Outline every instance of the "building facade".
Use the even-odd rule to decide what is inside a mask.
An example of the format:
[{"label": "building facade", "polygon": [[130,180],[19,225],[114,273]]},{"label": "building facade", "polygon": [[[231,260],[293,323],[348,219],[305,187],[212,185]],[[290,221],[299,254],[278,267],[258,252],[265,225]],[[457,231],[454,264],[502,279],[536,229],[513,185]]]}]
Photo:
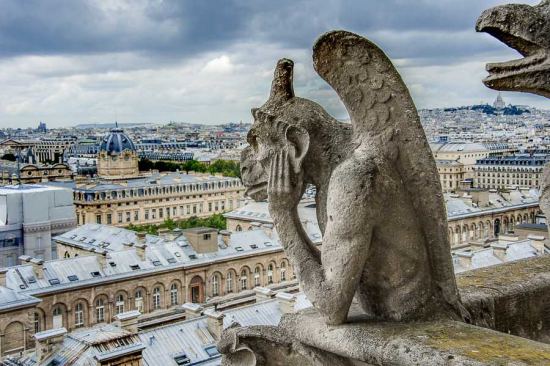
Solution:
[{"label": "building facade", "polygon": [[122,181],[99,181],[81,184],[77,184],[73,190],[75,206],[79,225],[93,223],[121,226],[163,223],[166,219],[179,220],[194,217],[205,217],[217,213],[221,213],[238,208],[244,193],[244,188],[239,178],[235,178],[201,175],[195,175],[176,172],[163,174],[156,173],[150,176]]},{"label": "building facade", "polygon": [[535,155],[522,154],[511,156],[489,157],[477,160],[475,167],[475,173],[474,186],[479,188],[494,189],[513,189],[517,187],[528,188],[539,188],[542,181],[542,172],[545,164],[550,161],[550,155]]},{"label": "building facade", "polygon": [[75,210],[72,201],[71,191],[63,188],[29,185],[13,186],[0,187],[0,266],[12,266],[16,264],[19,256],[27,255],[44,260],[55,258],[55,245],[52,245],[52,236],[58,235],[72,229],[76,226]]},{"label": "building facade", "polygon": [[443,192],[452,192],[458,190],[465,178],[465,169],[464,164],[458,161],[452,160],[447,160],[437,159],[436,164]]},{"label": "building facade", "polygon": [[97,172],[99,176],[104,179],[121,179],[134,178],[139,176],[138,160],[139,160],[135,147],[131,139],[126,135],[122,129],[114,128],[109,134],[105,136],[100,145],[99,152],[97,158]]}]

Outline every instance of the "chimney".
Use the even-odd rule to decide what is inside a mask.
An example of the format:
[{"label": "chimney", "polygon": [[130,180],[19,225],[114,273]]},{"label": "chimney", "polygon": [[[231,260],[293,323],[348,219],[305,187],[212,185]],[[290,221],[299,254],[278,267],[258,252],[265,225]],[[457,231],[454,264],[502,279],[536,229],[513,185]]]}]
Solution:
[{"label": "chimney", "polygon": [[274,295],[274,291],[268,288],[264,287],[255,287],[254,289],[255,293],[256,303],[262,302],[271,299]]},{"label": "chimney", "polygon": [[207,327],[209,331],[216,340],[218,340],[221,338],[221,334],[223,330],[223,320],[225,316],[222,312],[218,312],[213,309],[207,309],[204,313],[207,317]]},{"label": "chimney", "polygon": [[134,244],[135,251],[136,249],[136,253],[142,262],[146,260],[146,251],[147,245],[143,243],[139,243],[135,245]]},{"label": "chimney", "polygon": [[508,246],[508,244],[504,244],[500,243],[496,242],[498,243],[493,243],[491,246],[493,250],[493,254],[498,258],[503,261],[506,261],[506,253]]},{"label": "chimney", "polygon": [[222,230],[219,232],[222,237],[222,239],[225,245],[227,246],[230,244],[231,236],[231,232],[227,230]]},{"label": "chimney", "polygon": [[44,270],[43,265],[44,261],[40,259],[35,258],[31,258],[28,262],[32,264],[33,271],[37,279],[42,279],[44,276]]},{"label": "chimney", "polygon": [[181,306],[185,311],[186,315],[186,319],[193,319],[201,316],[202,315],[203,307],[198,304],[194,303],[185,303]]},{"label": "chimney", "polygon": [[460,265],[465,268],[471,268],[472,264],[473,253],[469,252],[457,252],[454,254],[458,257]]},{"label": "chimney", "polygon": [[545,246],[545,237],[543,236],[530,234],[526,237],[531,241],[531,245],[536,249],[537,253],[537,255],[542,255],[544,254]]},{"label": "chimney", "polygon": [[283,314],[295,313],[294,308],[296,300],[296,296],[292,294],[284,292],[279,292],[275,296],[279,303],[280,310],[281,310]]},{"label": "chimney", "polygon": [[137,243],[145,243],[146,241],[146,237],[147,233],[145,232],[140,232],[142,231],[138,232],[137,233],[136,235],[137,239]]},{"label": "chimney", "polygon": [[273,224],[271,224],[265,223],[267,224],[262,224],[261,227],[268,236],[268,237],[272,238],[273,232]]},{"label": "chimney", "polygon": [[7,276],[8,268],[0,268],[0,286],[6,287],[7,283],[6,276]]},{"label": "chimney", "polygon": [[138,320],[141,314],[138,310],[133,310],[127,312],[121,313],[115,316],[116,320],[118,320],[120,324],[120,328],[121,328],[134,334],[138,333]]},{"label": "chimney", "polygon": [[59,345],[63,342],[64,336],[68,331],[64,328],[58,328],[35,333],[34,337],[36,341],[36,353],[37,363],[40,364],[48,357],[57,350]]}]

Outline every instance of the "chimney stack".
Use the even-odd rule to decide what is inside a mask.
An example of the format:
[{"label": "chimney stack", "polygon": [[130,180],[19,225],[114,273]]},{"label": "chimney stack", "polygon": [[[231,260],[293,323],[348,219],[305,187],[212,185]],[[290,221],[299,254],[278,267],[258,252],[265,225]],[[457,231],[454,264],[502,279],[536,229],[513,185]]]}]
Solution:
[{"label": "chimney stack", "polygon": [[43,265],[44,261],[40,259],[34,258],[31,257],[27,255],[24,255],[19,257],[19,258],[22,263],[22,264],[29,263],[32,265],[33,270],[34,274],[37,279],[42,279],[44,276],[44,270]]},{"label": "chimney stack", "polygon": [[63,342],[64,336],[68,331],[64,328],[57,328],[36,333],[34,337],[36,341],[36,353],[37,363],[40,364],[48,357],[57,350],[58,346]]},{"label": "chimney stack", "polygon": [[272,299],[274,295],[274,291],[268,288],[264,287],[254,287],[256,302],[257,303]]},{"label": "chimney stack", "polygon": [[137,243],[145,243],[146,241],[146,237],[147,233],[145,232],[140,232],[142,231],[138,232],[137,233],[136,235],[137,239]]},{"label": "chimney stack", "polygon": [[496,242],[498,243],[494,243],[491,245],[493,252],[494,255],[501,260],[504,261],[506,260],[506,254],[508,246],[508,244],[503,244]]},{"label": "chimney stack", "polygon": [[116,315],[116,318],[119,322],[121,328],[130,332],[134,334],[138,332],[138,320],[141,313],[137,310],[133,310]]},{"label": "chimney stack", "polygon": [[0,286],[6,287],[7,283],[7,279],[6,278],[8,270],[8,268],[0,268]]},{"label": "chimney stack", "polygon": [[283,314],[295,313],[294,308],[296,301],[296,296],[292,294],[284,292],[279,292],[275,296],[279,303],[280,310],[281,310]]},{"label": "chimney stack", "polygon": [[223,320],[225,316],[222,312],[218,312],[213,309],[207,309],[204,313],[207,317],[207,327],[209,331],[216,340],[218,340],[221,338],[221,334],[223,330]]},{"label": "chimney stack", "polygon": [[457,252],[454,254],[458,257],[460,265],[465,268],[471,268],[472,264],[473,253],[469,252]]},{"label": "chimney stack", "polygon": [[185,303],[181,306],[185,311],[186,315],[186,319],[193,319],[201,316],[202,315],[203,307],[198,304],[194,303]]},{"label": "chimney stack", "polygon": [[231,236],[231,232],[227,230],[222,230],[219,232],[222,237],[222,239],[225,245],[227,246],[230,244]]},{"label": "chimney stack", "polygon": [[526,237],[531,241],[531,245],[536,249],[537,253],[537,255],[542,255],[544,254],[545,246],[545,237],[540,235],[536,235],[530,234]]},{"label": "chimney stack", "polygon": [[139,243],[135,245],[134,244],[135,251],[136,249],[136,253],[142,262],[146,260],[146,251],[147,245],[143,243]]}]

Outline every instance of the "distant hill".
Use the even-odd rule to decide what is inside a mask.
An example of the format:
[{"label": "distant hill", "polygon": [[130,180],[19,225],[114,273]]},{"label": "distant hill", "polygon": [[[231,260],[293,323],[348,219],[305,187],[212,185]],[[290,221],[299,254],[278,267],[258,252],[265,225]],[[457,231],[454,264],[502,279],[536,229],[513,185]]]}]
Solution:
[{"label": "distant hill", "polygon": [[[114,128],[116,127],[115,123],[91,123],[87,124],[79,124],[75,126],[74,127],[74,128],[79,129],[107,129]],[[124,128],[126,127],[127,128],[143,126],[150,125],[147,123],[118,123],[118,127]]]},{"label": "distant hill", "polygon": [[520,115],[531,112],[528,109],[512,105],[508,105],[502,109],[498,109],[488,104],[480,104],[478,105],[467,106],[459,107],[452,107],[442,109],[446,112],[452,112],[464,110],[472,110],[481,112],[490,115],[495,115],[499,114],[508,115]]}]

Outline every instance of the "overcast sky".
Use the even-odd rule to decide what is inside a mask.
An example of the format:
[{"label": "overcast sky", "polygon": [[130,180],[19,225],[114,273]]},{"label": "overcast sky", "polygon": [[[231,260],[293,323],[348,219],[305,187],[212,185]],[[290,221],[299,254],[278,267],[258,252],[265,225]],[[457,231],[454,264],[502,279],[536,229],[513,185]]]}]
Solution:
[{"label": "overcast sky", "polygon": [[[486,61],[506,61],[519,55],[490,36],[474,32],[474,24],[482,10],[510,0],[330,0],[326,1],[268,0],[171,1],[167,0],[89,1],[65,0],[0,0],[0,127],[35,126],[43,120],[51,127],[91,122],[167,122],[222,123],[232,121],[250,121],[250,108],[261,105],[267,97],[274,66],[278,58],[287,57],[295,61],[295,94],[317,101],[338,118],[345,118],[346,114],[335,93],[320,79],[312,68],[311,47],[319,34],[334,29],[345,29],[364,35],[377,43],[393,60],[410,88],[418,108],[454,106],[493,101],[497,94],[482,85]],[[506,102],[549,108],[548,99],[517,93],[502,93]],[[531,5],[539,2],[526,0]]]}]

